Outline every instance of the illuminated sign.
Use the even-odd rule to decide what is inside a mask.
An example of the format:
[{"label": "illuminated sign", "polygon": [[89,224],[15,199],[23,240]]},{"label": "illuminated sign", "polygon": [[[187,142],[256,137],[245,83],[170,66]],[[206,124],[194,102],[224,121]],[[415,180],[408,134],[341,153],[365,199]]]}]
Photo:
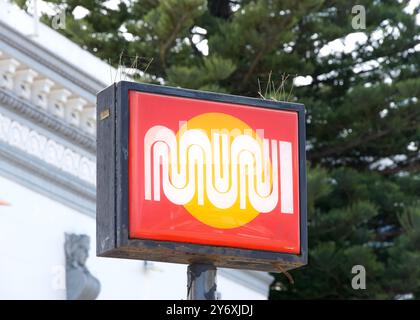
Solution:
[{"label": "illuminated sign", "polygon": [[98,255],[184,263],[199,262],[213,263],[217,266],[273,271],[288,270],[306,263],[306,200],[304,110],[301,104],[286,103],[126,82],[121,82],[98,94],[98,149],[97,153],[98,181],[97,207]]}]

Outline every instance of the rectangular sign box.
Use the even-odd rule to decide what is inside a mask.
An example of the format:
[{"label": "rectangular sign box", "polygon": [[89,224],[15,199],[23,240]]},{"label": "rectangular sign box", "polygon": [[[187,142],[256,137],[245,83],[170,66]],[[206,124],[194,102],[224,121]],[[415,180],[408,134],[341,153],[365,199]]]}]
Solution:
[{"label": "rectangular sign box", "polygon": [[102,256],[181,263],[210,263],[216,266],[277,272],[281,272],[307,264],[305,125],[304,105],[243,97],[129,82],[123,81],[112,85],[97,95],[97,255]]}]

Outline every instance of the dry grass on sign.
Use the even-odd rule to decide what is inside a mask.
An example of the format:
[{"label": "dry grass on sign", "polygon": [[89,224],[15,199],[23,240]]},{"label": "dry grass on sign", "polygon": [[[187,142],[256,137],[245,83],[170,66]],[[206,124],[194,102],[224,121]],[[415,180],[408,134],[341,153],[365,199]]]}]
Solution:
[{"label": "dry grass on sign", "polygon": [[108,58],[108,62],[110,66],[110,79],[113,83],[124,80],[141,80],[147,82],[148,77],[147,72],[150,66],[154,59],[152,58],[142,57],[138,55],[132,56],[125,54],[123,49],[120,54],[118,58],[117,67],[114,75],[114,71],[112,67],[114,61]]},{"label": "dry grass on sign", "polygon": [[258,86],[259,90],[258,93],[261,98],[265,100],[284,101],[288,102],[292,96],[294,85],[292,78],[292,84],[290,90],[286,92],[286,84],[289,79],[290,75],[285,73],[281,75],[280,83],[276,84],[276,83],[272,78],[272,71],[270,71],[265,89],[266,90],[262,91],[260,79],[258,77]]}]

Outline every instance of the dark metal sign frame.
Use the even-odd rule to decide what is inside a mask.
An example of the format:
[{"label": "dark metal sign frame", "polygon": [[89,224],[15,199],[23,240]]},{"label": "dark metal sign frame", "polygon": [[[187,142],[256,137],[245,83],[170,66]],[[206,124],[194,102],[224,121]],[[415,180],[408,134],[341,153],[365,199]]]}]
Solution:
[{"label": "dark metal sign frame", "polygon": [[[97,225],[97,255],[103,257],[124,258],[190,264],[195,263],[205,263],[220,267],[257,270],[273,272],[281,272],[299,267],[307,264],[307,209],[305,138],[305,113],[303,104],[271,101],[238,96],[174,88],[170,87],[121,81],[108,87],[99,93],[97,97],[97,211],[96,215]],[[300,255],[267,251],[163,241],[133,239],[129,239],[128,224],[128,163],[129,107],[128,94],[130,90],[195,99],[245,105],[280,110],[294,111],[298,113],[299,161]]]}]

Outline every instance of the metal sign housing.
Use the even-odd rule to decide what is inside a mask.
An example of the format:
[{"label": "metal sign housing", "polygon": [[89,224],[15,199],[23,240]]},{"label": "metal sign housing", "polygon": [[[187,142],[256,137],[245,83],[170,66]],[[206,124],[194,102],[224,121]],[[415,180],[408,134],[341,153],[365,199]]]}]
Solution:
[{"label": "metal sign housing", "polygon": [[307,264],[306,187],[305,130],[304,106],[300,104],[267,100],[122,81],[107,88],[97,95],[97,256],[137,259],[189,264],[204,263],[222,267],[281,272]]}]

